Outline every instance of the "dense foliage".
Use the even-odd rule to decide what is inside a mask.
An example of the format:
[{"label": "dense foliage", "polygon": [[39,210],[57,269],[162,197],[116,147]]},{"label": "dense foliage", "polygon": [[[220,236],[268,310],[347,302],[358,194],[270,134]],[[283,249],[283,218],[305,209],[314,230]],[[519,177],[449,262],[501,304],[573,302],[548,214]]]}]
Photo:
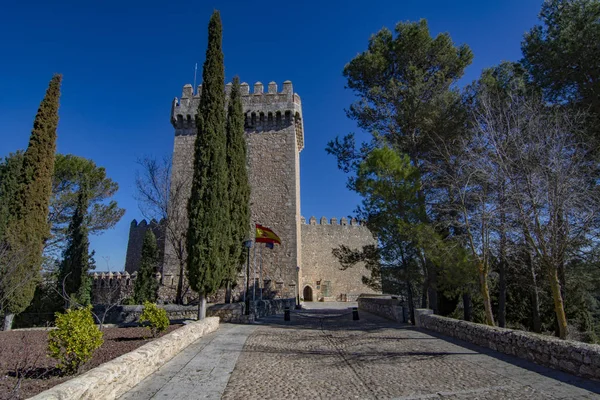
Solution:
[{"label": "dense foliage", "polygon": [[9,206],[10,213],[3,235],[0,239],[0,246],[6,250],[0,260],[0,306],[5,315],[5,328],[10,329],[13,315],[22,311],[27,307],[33,298],[36,286],[39,281],[43,250],[45,242],[50,236],[49,227],[47,223],[56,145],[56,131],[59,119],[58,115],[61,75],[55,75],[51,81],[37,113],[27,149],[23,155],[23,161],[17,184],[18,185]]},{"label": "dense foliage", "polygon": [[77,373],[82,365],[91,359],[95,350],[103,344],[103,334],[95,324],[91,311],[91,305],[85,308],[75,309],[67,309],[65,313],[57,313],[55,322],[56,328],[48,333],[48,351],[49,355],[58,361],[57,367],[68,375]]},{"label": "dense foliage", "polygon": [[[85,181],[89,194],[87,217],[85,222],[89,234],[100,234],[105,230],[113,227],[121,218],[126,210],[118,207],[116,201],[110,199],[118,189],[118,184],[108,177],[104,168],[97,166],[92,160],[70,154],[65,155],[58,152],[55,156],[54,172],[52,178],[52,194],[49,207],[48,222],[51,227],[51,236],[45,243],[45,254],[53,258],[58,256],[66,247],[69,227],[77,206],[81,185]],[[15,197],[17,180],[23,164],[23,151],[18,151],[8,155],[0,164],[0,237],[10,214],[10,205]]]},{"label": "dense foliage", "polygon": [[92,283],[89,274],[89,270],[94,267],[93,254],[89,253],[88,225],[86,220],[89,201],[89,190],[87,185],[84,181],[79,190],[77,205],[75,211],[68,229],[68,245],[63,255],[63,259],[59,267],[58,280],[58,291],[64,295],[66,308],[70,308],[76,304],[85,306],[91,304],[91,287]]},{"label": "dense foliage", "polygon": [[156,238],[152,230],[148,229],[144,236],[142,245],[140,265],[135,281],[133,297],[135,304],[141,304],[148,301],[155,302],[158,296],[158,283],[156,276],[159,260],[159,251]]},{"label": "dense foliage", "polygon": [[600,2],[596,0],[549,0],[544,3],[540,16],[542,24],[524,35],[522,62],[506,62],[482,72],[481,78],[460,90],[455,84],[473,57],[466,45],[455,47],[447,33],[431,38],[425,21],[397,24],[395,34],[384,28],[370,39],[368,49],[354,58],[343,70],[349,86],[359,98],[347,112],[372,139],[357,146],[353,134],[330,142],[326,150],[337,158],[339,167],[350,175],[348,186],[364,198],[357,212],[377,237],[381,247],[377,254],[370,250],[335,249],[343,269],[365,260],[385,288],[405,297],[412,311],[420,296],[420,306],[433,308],[435,312],[494,325],[518,327],[539,332],[554,331],[558,337],[595,341],[600,321],[599,305],[600,271],[597,259],[600,199],[597,142],[600,89],[598,46],[589,45],[600,40]]},{"label": "dense foliage", "polygon": [[225,279],[228,285],[235,281],[238,273],[245,260],[245,254],[242,250],[242,242],[249,237],[250,219],[250,188],[246,163],[246,141],[244,133],[244,117],[241,95],[239,77],[234,77],[228,107],[226,130],[226,150],[228,174],[228,191],[230,226],[230,235],[231,239],[227,269],[225,273]]},{"label": "dense foliage", "polygon": [[227,159],[226,154],[227,140],[225,132],[225,103],[224,70],[222,46],[222,29],[219,12],[215,11],[211,17],[208,28],[208,44],[203,71],[202,91],[196,120],[197,132],[195,143],[192,185],[188,208],[189,224],[187,235],[187,277],[191,288],[199,294],[199,320],[205,317],[206,296],[216,291],[221,285],[228,272],[229,256],[231,241],[230,230]]},{"label": "dense foliage", "polygon": [[166,310],[160,308],[155,304],[146,300],[144,303],[144,310],[140,316],[139,323],[143,324],[147,323],[148,326],[151,331],[153,337],[156,337],[160,333],[165,331],[169,326],[170,322],[167,315]]}]

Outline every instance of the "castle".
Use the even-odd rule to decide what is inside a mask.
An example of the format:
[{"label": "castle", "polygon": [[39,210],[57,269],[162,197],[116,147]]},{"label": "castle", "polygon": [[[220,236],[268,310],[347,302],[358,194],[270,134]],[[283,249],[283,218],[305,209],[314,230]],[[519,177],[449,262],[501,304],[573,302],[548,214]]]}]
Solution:
[{"label": "castle", "polygon": [[[255,82],[252,93],[247,83],[241,83],[242,100],[245,117],[245,131],[247,147],[247,164],[251,193],[251,226],[257,223],[271,228],[282,240],[271,249],[258,242],[250,252],[251,272],[250,281],[254,286],[253,291],[268,292],[272,298],[294,298],[299,296],[306,301],[352,300],[362,293],[373,293],[371,289],[362,283],[362,277],[371,275],[362,264],[342,271],[339,262],[332,254],[332,250],[342,245],[357,249],[377,242],[367,228],[354,220],[321,218],[319,225],[313,216],[307,223],[300,213],[300,153],[304,147],[304,135],[301,98],[293,90],[292,82],[286,80],[280,92],[275,82],[269,82],[265,93],[263,83]],[[180,218],[185,212],[191,188],[191,178],[193,171],[194,144],[197,131],[195,121],[202,85],[194,92],[192,85],[186,83],[180,99],[173,99],[171,110],[171,122],[174,129],[174,147],[172,161],[171,194],[178,188],[184,195],[172,196],[169,215]],[[176,250],[171,240],[164,240],[164,221],[139,222],[135,221],[131,223],[125,268],[128,278],[134,276],[139,264],[143,234],[148,229],[153,229],[158,238],[162,237],[161,298],[171,301],[181,273]],[[234,293],[234,299],[240,299],[245,289],[245,268],[240,274]],[[183,221],[177,229],[187,229],[187,221]],[[101,276],[95,279],[95,287],[100,287]],[[226,87],[227,99],[232,87],[230,82]]]}]

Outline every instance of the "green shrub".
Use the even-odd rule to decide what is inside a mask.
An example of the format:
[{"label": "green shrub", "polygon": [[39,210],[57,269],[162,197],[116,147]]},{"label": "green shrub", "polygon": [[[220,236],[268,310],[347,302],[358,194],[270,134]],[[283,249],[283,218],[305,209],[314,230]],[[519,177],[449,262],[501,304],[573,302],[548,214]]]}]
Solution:
[{"label": "green shrub", "polygon": [[56,329],[49,332],[48,350],[50,356],[58,360],[58,368],[62,370],[64,374],[74,374],[79,370],[80,366],[91,359],[93,352],[103,344],[103,334],[95,324],[91,311],[91,306],[75,310],[67,308],[66,313],[56,313]]},{"label": "green shrub", "polygon": [[165,331],[168,327],[170,323],[166,312],[164,309],[160,308],[155,304],[148,301],[144,302],[144,309],[141,315],[139,320],[140,324],[147,322],[153,336],[154,338],[161,332]]},{"label": "green shrub", "polygon": [[125,298],[122,302],[123,305],[136,305],[136,304],[135,300],[131,297],[127,297],[129,298]]}]

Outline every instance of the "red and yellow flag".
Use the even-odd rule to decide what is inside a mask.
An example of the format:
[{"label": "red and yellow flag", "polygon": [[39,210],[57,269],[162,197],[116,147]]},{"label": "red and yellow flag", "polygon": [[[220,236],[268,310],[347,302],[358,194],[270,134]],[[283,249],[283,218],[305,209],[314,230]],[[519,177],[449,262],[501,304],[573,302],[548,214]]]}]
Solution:
[{"label": "red and yellow flag", "polygon": [[261,225],[256,224],[256,237],[255,241],[258,243],[274,243],[281,244],[281,239],[270,229]]}]

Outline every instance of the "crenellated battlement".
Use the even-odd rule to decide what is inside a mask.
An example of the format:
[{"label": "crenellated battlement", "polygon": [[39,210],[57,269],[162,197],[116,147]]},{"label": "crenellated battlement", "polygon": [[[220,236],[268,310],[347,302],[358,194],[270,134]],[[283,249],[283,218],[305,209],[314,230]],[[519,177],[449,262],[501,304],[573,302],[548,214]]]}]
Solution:
[{"label": "crenellated battlement", "polygon": [[342,217],[338,223],[338,219],[334,217],[328,221],[326,217],[322,216],[317,224],[317,217],[311,216],[307,223],[305,216],[301,216],[300,223],[303,225],[316,225],[339,226],[366,226],[364,222],[359,221],[355,218],[351,218],[349,222],[346,217]]},{"label": "crenellated battlement", "polygon": [[[245,117],[245,133],[253,133],[273,131],[278,131],[293,126],[296,130],[297,143],[299,152],[304,147],[304,143],[301,98],[293,91],[292,81],[285,81],[280,92],[276,82],[269,82],[266,92],[263,83],[257,81],[254,85],[251,92],[249,83],[244,82],[240,86]],[[196,116],[202,89],[202,85],[197,86],[196,92],[190,83],[183,87],[181,98],[174,98],[171,109],[171,122],[175,130],[175,135],[196,135]],[[226,95],[230,93],[233,84],[229,83],[225,86]]]},{"label": "crenellated battlement", "polygon": [[[131,274],[126,271],[121,272],[119,271],[115,272],[109,271],[97,271],[91,272],[90,270],[89,275],[92,279],[93,287],[98,288],[107,288],[116,286],[124,286],[126,287],[132,285],[138,275],[137,271]],[[156,280],[160,282],[161,275],[158,271],[154,274]],[[165,275],[166,277],[171,275]]]}]

